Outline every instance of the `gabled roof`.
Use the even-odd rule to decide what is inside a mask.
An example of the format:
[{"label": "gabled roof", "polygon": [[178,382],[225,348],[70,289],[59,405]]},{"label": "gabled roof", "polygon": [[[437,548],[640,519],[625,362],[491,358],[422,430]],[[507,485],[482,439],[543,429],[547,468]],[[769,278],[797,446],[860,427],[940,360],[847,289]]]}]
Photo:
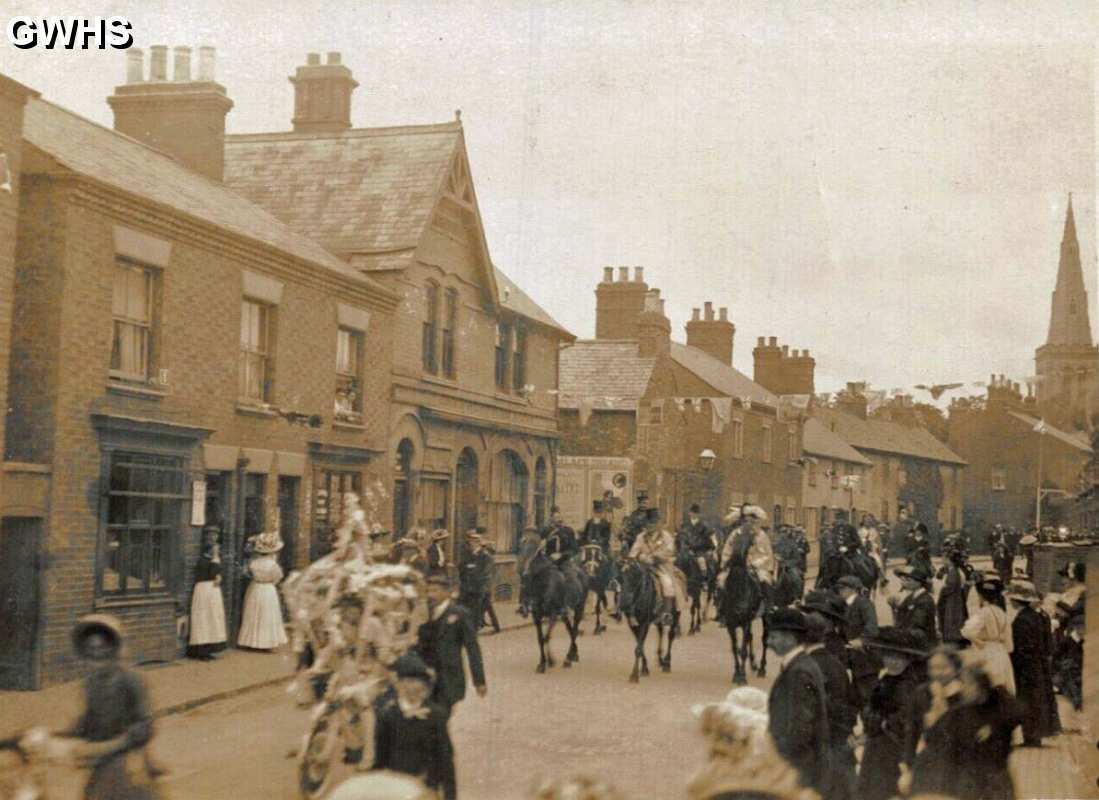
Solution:
[{"label": "gabled roof", "polygon": [[32,99],[26,104],[23,133],[26,141],[65,168],[101,183],[172,209],[337,273],[343,277],[368,286],[381,295],[390,297],[391,291],[357,271],[312,240],[296,232],[262,208],[225,186],[188,169],[170,157],[135,140],[92,122],[47,101]]},{"label": "gabled roof", "polygon": [[736,398],[748,398],[754,403],[776,408],[779,404],[777,396],[736,369],[702,350],[672,341],[669,354],[676,362],[693,373],[723,395]]},{"label": "gabled roof", "polygon": [[312,237],[335,253],[383,256],[415,251],[436,203],[442,181],[449,170],[462,136],[460,123],[389,128],[355,129],[333,134],[303,134],[288,132],[225,136],[225,182],[264,207],[298,231]]},{"label": "gabled roof", "polygon": [[563,334],[566,339],[574,341],[575,337],[532,300],[523,290],[498,268],[494,267],[496,282],[500,292],[500,305],[511,312],[553,329]]},{"label": "gabled roof", "polygon": [[[1093,451],[1084,433],[1068,433],[1054,426],[1047,422],[1043,422],[1046,434],[1082,452],[1089,454]],[[1040,421],[1036,418],[1019,412],[1009,411],[1009,415],[1024,423],[1032,430]]]},{"label": "gabled roof", "polygon": [[582,398],[590,402],[598,410],[636,411],[638,402],[645,392],[657,359],[639,357],[637,341],[607,340],[579,340],[560,349],[559,368],[559,408],[578,409]]},{"label": "gabled roof", "polygon": [[811,417],[806,419],[803,431],[803,451],[811,455],[863,465],[872,465],[871,461],[863,456],[839,436],[834,433],[819,420]]},{"label": "gabled roof", "polygon": [[854,448],[907,456],[963,466],[968,463],[924,428],[906,426],[898,423],[876,419],[865,419],[833,408],[817,408],[812,413],[824,426],[842,438]]}]

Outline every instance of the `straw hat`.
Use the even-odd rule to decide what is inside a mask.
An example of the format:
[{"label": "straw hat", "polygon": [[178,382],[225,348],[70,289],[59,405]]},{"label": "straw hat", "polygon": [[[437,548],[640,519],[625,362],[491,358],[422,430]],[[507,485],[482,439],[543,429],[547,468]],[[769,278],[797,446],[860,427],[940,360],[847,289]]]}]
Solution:
[{"label": "straw hat", "polygon": [[329,800],[428,800],[435,797],[435,793],[429,790],[417,779],[408,775],[386,771],[379,771],[353,777],[338,786],[329,796]]},{"label": "straw hat", "polygon": [[1017,580],[1013,580],[1008,587],[1004,595],[1009,599],[1025,603],[1041,602],[1041,597],[1037,591],[1035,586],[1031,581]]},{"label": "straw hat", "polygon": [[450,538],[450,534],[447,530],[439,528],[433,531],[431,535],[431,541],[438,541]]},{"label": "straw hat", "polygon": [[258,535],[254,541],[253,548],[256,553],[265,554],[271,554],[279,552],[285,546],[278,531],[274,532],[265,532]]},{"label": "straw hat", "polygon": [[80,618],[74,627],[71,635],[74,648],[79,655],[84,655],[86,637],[97,633],[106,636],[116,651],[121,648],[123,637],[123,629],[120,621],[112,615],[104,614],[92,614]]}]

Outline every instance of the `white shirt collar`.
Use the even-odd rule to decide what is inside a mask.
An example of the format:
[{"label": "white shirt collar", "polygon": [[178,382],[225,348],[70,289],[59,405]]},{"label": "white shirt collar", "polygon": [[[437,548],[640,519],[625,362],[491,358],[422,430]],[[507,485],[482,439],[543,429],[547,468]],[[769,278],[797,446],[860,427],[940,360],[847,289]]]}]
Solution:
[{"label": "white shirt collar", "polygon": [[845,604],[848,606],[852,606],[855,602],[858,596],[858,593],[853,593],[845,599]]},{"label": "white shirt collar", "polygon": [[781,669],[786,669],[793,660],[806,651],[805,646],[799,644],[784,656],[780,660]]}]

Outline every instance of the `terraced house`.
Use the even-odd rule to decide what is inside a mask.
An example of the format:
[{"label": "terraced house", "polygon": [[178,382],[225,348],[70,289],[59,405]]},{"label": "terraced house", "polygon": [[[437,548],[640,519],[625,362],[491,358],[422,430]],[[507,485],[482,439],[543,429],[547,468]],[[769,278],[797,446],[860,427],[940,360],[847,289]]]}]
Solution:
[{"label": "terraced house", "polygon": [[[573,338],[493,264],[487,246],[460,118],[440,124],[385,128],[352,128],[349,99],[357,84],[337,53],[329,53],[324,63],[313,53],[295,73],[293,130],[226,137],[226,183],[301,233],[322,244],[352,269],[379,282],[401,299],[392,319],[393,359],[386,456],[393,492],[393,526],[398,535],[417,525],[463,531],[483,523],[496,544],[500,581],[514,586],[513,555],[523,526],[545,521],[555,482],[557,446],[557,366],[559,345]],[[333,491],[356,487],[353,481],[331,486]]]}]

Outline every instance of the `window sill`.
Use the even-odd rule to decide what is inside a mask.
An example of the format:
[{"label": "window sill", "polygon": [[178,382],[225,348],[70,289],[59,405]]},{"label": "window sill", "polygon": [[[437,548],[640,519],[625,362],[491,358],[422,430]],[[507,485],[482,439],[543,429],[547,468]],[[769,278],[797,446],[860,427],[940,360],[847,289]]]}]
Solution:
[{"label": "window sill", "polygon": [[108,392],[138,397],[146,399],[157,400],[167,396],[170,393],[165,389],[159,388],[151,384],[130,383],[115,379],[110,379],[107,384],[107,390]]},{"label": "window sill", "polygon": [[425,372],[420,378],[425,382],[449,388],[460,388],[456,378],[449,378]]},{"label": "window sill", "polygon": [[95,611],[110,609],[170,605],[174,605],[177,599],[171,594],[157,594],[145,596],[105,596],[97,597],[94,602]]},{"label": "window sill", "polygon": [[245,400],[238,400],[235,407],[236,412],[241,414],[267,418],[274,418],[278,416],[276,411],[267,405],[260,405],[254,402]]},{"label": "window sill", "polygon": [[527,405],[527,398],[523,395],[515,393],[507,393],[497,388],[495,395],[496,399],[502,401],[517,404]]},{"label": "window sill", "polygon": [[332,425],[333,429],[361,432],[366,430],[366,426],[360,421],[356,421],[348,419],[337,419],[339,418],[333,420]]}]

